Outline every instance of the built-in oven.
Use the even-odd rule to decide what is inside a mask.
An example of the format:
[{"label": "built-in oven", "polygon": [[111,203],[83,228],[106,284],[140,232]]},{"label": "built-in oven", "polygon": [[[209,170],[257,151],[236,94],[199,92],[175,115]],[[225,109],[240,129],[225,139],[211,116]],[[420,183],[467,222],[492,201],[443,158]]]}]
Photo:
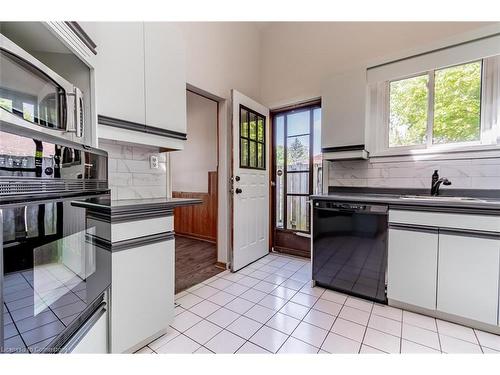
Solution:
[{"label": "built-in oven", "polygon": [[80,142],[83,136],[85,122],[83,96],[82,91],[0,33],[0,119],[2,123],[14,124],[27,130],[42,132],[73,141]]},{"label": "built-in oven", "polygon": [[0,304],[3,308],[0,320],[0,352],[11,353],[16,352],[59,352],[107,302],[106,295],[111,283],[111,254],[108,246],[96,237],[98,232],[101,237],[109,236],[110,227],[104,224],[97,228],[88,220],[86,210],[80,207],[78,202],[99,198],[110,198],[107,183],[107,156],[105,152],[69,142],[54,143],[43,139],[34,139],[0,131],[0,157],[5,161],[0,168],[0,225],[1,243]]},{"label": "built-in oven", "polygon": [[329,200],[313,200],[312,261],[312,280],[318,285],[363,298],[387,304],[386,291],[388,206],[357,203],[336,202]]}]

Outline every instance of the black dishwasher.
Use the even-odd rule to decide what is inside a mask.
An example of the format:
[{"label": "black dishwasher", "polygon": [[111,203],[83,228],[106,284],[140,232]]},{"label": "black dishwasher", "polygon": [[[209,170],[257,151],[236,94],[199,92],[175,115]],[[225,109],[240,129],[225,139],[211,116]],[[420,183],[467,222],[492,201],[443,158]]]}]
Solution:
[{"label": "black dishwasher", "polygon": [[339,202],[327,200],[313,200],[313,225],[312,278],[315,284],[345,293],[383,303],[387,303],[386,290],[387,244],[388,211],[387,206]]}]

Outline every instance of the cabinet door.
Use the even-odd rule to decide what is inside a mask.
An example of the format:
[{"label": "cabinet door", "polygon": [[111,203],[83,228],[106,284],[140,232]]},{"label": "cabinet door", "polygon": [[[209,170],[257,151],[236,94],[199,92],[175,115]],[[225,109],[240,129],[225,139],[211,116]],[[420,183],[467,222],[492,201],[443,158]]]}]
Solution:
[{"label": "cabinet door", "polygon": [[389,229],[388,252],[388,298],[394,300],[425,308],[434,310],[436,307],[436,289],[437,269],[438,247],[438,235],[437,230],[421,231],[397,229]]},{"label": "cabinet door", "polygon": [[322,123],[321,142],[322,148],[357,145],[361,145],[365,144],[365,112],[366,90],[366,70],[359,68],[334,77],[328,81],[322,91]]},{"label": "cabinet door", "polygon": [[108,353],[108,315],[107,310],[104,314],[100,315],[99,319],[93,323],[92,327],[85,333],[85,335],[77,345],[73,349],[70,353],[77,354],[104,354]]},{"label": "cabinet door", "polygon": [[184,43],[179,31],[176,26],[168,23],[149,22],[144,25],[145,57],[145,73],[146,125],[184,133],[186,133],[186,76]]},{"label": "cabinet door", "polygon": [[447,234],[439,234],[439,272],[438,277],[437,310],[486,323],[497,325],[497,319],[499,292],[498,288],[500,267],[500,240],[485,238]]},{"label": "cabinet door", "polygon": [[145,345],[149,340],[160,332],[165,331],[173,321],[174,309],[174,268],[175,246],[174,239],[112,253],[112,290],[111,297],[112,301],[111,318],[111,348],[113,353],[131,352],[140,348],[140,344]]},{"label": "cabinet door", "polygon": [[144,27],[142,22],[86,22],[81,25],[97,45],[96,65],[95,69],[96,89],[96,100],[97,114],[143,124],[145,123],[145,100],[144,77]]}]

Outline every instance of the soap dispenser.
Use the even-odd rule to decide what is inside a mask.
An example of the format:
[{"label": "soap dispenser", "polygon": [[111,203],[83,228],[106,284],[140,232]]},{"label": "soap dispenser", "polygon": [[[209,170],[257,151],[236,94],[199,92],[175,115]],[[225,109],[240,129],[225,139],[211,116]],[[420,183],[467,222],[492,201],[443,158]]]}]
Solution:
[{"label": "soap dispenser", "polygon": [[432,176],[431,189],[431,193],[432,191],[433,190],[435,185],[439,179],[439,177],[438,170],[434,170],[434,172]]}]

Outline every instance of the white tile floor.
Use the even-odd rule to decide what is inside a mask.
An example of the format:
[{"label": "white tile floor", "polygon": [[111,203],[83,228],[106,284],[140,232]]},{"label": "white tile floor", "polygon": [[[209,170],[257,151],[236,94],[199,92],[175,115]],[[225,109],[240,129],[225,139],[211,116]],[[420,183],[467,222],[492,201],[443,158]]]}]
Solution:
[{"label": "white tile floor", "polygon": [[318,287],[310,288],[310,264],[307,260],[275,254],[270,254],[236,273],[223,272],[177,295],[176,317],[168,333],[144,347],[136,353],[500,353],[500,336],[391,307],[377,304]]}]

